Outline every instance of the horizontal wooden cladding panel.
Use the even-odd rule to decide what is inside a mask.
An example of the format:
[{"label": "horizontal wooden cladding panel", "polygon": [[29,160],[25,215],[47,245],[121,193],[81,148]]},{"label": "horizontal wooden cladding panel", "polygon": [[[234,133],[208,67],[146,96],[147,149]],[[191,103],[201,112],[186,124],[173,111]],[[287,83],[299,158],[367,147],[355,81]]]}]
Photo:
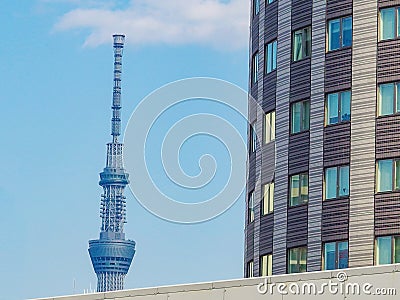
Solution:
[{"label": "horizontal wooden cladding panel", "polygon": [[263,82],[263,94],[262,107],[265,112],[271,111],[271,110],[275,109],[276,97],[277,72],[275,71],[274,71],[264,75]]},{"label": "horizontal wooden cladding panel", "polygon": [[307,171],[309,167],[309,155],[310,141],[309,132],[307,131],[301,133],[290,136],[289,143],[289,175]]},{"label": "horizontal wooden cladding panel", "polygon": [[287,248],[291,248],[299,246],[306,245],[308,240],[308,205],[300,205],[300,206],[288,208],[287,231]]},{"label": "horizontal wooden cladding panel", "polygon": [[378,7],[381,8],[393,6],[399,6],[400,4],[400,0],[378,0]]},{"label": "horizontal wooden cladding panel", "polygon": [[300,61],[294,62],[291,65],[291,72],[290,95],[290,101],[295,101],[310,98],[311,92],[311,58],[307,58]]},{"label": "horizontal wooden cladding panel", "polygon": [[260,250],[259,251],[261,256],[270,253],[272,253],[273,247],[273,233],[274,215],[272,214],[267,214],[269,215],[261,216],[260,228],[260,232],[259,236],[260,236],[259,246]]},{"label": "horizontal wooden cladding panel", "polygon": [[400,115],[392,115],[394,116],[389,116],[378,118],[376,122],[376,158],[379,159],[389,158],[400,157]]},{"label": "horizontal wooden cladding panel", "polygon": [[249,192],[253,190],[254,190],[256,181],[257,180],[256,171],[256,157],[255,153],[250,153],[249,158],[249,163],[248,170],[249,172],[248,177],[248,181],[247,183]]},{"label": "horizontal wooden cladding panel", "polygon": [[307,0],[298,0],[296,1],[292,1],[292,30],[295,30],[311,25],[312,21],[312,11],[313,1]]},{"label": "horizontal wooden cladding panel", "polygon": [[259,45],[259,28],[258,15],[257,18],[254,18],[252,24],[251,31],[252,45],[251,53],[253,53],[258,49]]},{"label": "horizontal wooden cladding panel", "polygon": [[380,83],[387,82],[396,81],[400,80],[400,39],[395,39],[397,40],[383,41],[378,43],[377,76],[377,82]]},{"label": "horizontal wooden cladding panel", "polygon": [[251,223],[246,226],[245,234],[246,232],[246,251],[247,251],[245,255],[246,257],[246,261],[249,261],[253,259],[254,257],[254,222]]},{"label": "horizontal wooden cladding panel", "polygon": [[323,201],[322,216],[322,241],[325,242],[341,240],[348,240],[349,218],[349,198],[339,199],[329,200]]},{"label": "horizontal wooden cladding panel", "polygon": [[325,92],[332,92],[345,89],[350,89],[352,82],[352,50],[353,49],[349,48],[333,51],[326,53],[325,72]]},{"label": "horizontal wooden cladding panel", "polygon": [[338,124],[325,127],[324,132],[324,167],[327,167],[344,164],[350,164],[350,149],[351,141],[350,143],[351,131],[351,125],[349,121],[345,123]]},{"label": "horizontal wooden cladding panel", "polygon": [[268,183],[273,181],[275,169],[275,141],[274,141],[262,146],[262,156],[261,175],[261,179],[263,184]]},{"label": "horizontal wooden cladding panel", "polygon": [[265,27],[264,32],[266,42],[267,41],[275,39],[277,37],[278,29],[278,1],[275,1],[271,3],[270,4],[266,3],[265,12],[265,19],[264,23]]},{"label": "horizontal wooden cladding panel", "polygon": [[[251,84],[250,90],[250,94],[252,98],[253,97],[255,101],[258,101],[258,83],[253,83],[255,84]],[[250,67],[251,69],[251,66]]]},{"label": "horizontal wooden cladding panel", "polygon": [[400,234],[400,192],[391,193],[375,194],[375,235],[389,235]]},{"label": "horizontal wooden cladding panel", "polygon": [[353,0],[328,0],[327,3],[327,20],[340,17],[353,14],[352,13],[353,4]]}]

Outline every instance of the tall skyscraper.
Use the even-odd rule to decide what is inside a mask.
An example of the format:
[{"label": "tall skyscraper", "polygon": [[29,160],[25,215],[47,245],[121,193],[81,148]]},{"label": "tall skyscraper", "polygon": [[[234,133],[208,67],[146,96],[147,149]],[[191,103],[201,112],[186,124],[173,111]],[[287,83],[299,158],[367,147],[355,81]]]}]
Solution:
[{"label": "tall skyscraper", "polygon": [[112,111],[113,111],[111,128],[112,142],[107,144],[107,153],[106,166],[100,176],[100,186],[102,186],[104,191],[101,197],[100,212],[100,216],[102,220],[100,236],[99,240],[89,240],[89,252],[94,270],[97,276],[97,292],[120,290],[124,288],[124,279],[129,269],[135,253],[135,242],[130,240],[125,240],[125,235],[123,228],[126,221],[126,197],[123,195],[124,189],[129,182],[129,175],[125,172],[123,164],[123,144],[118,141],[121,130],[121,121],[120,117],[121,103],[121,84],[122,58],[125,35],[114,35],[114,81]]},{"label": "tall skyscraper", "polygon": [[246,277],[388,264],[400,262],[400,37],[400,9],[398,1],[376,0],[353,1],[349,0],[253,0],[250,36],[250,74],[249,91],[260,106],[249,104],[249,162],[247,192],[245,271]]}]

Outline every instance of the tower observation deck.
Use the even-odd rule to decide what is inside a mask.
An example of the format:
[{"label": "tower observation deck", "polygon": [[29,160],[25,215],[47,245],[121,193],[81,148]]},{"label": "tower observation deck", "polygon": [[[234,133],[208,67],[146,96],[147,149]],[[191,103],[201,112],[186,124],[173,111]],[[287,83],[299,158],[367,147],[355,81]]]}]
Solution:
[{"label": "tower observation deck", "polygon": [[121,84],[122,58],[125,36],[119,34],[113,35],[114,43],[114,79],[112,113],[111,128],[112,142],[107,144],[107,153],[106,166],[100,174],[100,180],[99,184],[103,189],[100,206],[101,230],[99,239],[89,241],[89,252],[93,267],[97,277],[97,292],[121,290],[124,288],[124,281],[125,277],[128,272],[135,253],[135,242],[130,240],[125,240],[125,235],[123,228],[126,221],[126,198],[123,193],[126,186],[129,182],[128,178],[129,174],[125,173],[123,162],[123,144],[118,142],[118,138],[121,132],[121,121],[120,117],[121,103]]}]

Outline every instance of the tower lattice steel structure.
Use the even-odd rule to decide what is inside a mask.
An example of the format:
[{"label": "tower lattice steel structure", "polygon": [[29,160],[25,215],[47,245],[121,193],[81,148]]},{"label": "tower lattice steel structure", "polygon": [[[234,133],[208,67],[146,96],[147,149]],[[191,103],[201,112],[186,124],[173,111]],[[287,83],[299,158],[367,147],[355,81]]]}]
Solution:
[{"label": "tower lattice steel structure", "polygon": [[120,290],[124,288],[124,279],[128,271],[135,253],[135,241],[125,240],[125,235],[123,231],[124,223],[126,223],[126,197],[123,195],[124,189],[129,182],[128,178],[129,174],[125,173],[123,162],[123,144],[118,142],[118,138],[121,132],[121,121],[120,117],[121,103],[121,84],[122,58],[125,35],[113,35],[114,41],[114,76],[113,99],[112,110],[113,110],[111,130],[112,142],[107,144],[107,153],[106,166],[100,174],[100,180],[99,185],[103,187],[104,192],[101,197],[100,216],[102,220],[100,236],[99,240],[89,240],[89,252],[94,270],[97,276],[97,292]]}]

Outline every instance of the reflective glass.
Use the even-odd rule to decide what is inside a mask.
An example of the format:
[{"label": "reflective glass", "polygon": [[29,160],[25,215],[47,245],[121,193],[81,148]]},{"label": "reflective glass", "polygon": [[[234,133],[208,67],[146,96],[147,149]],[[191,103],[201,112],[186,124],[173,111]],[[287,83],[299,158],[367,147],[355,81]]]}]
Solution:
[{"label": "reflective glass", "polygon": [[331,270],[336,269],[336,243],[334,242],[330,243],[326,243],[325,245],[324,254],[324,270]]},{"label": "reflective glass", "polygon": [[380,160],[379,162],[378,160],[377,181],[377,192],[392,191],[393,179],[392,175],[393,169],[392,171],[393,161],[391,160]]},{"label": "reflective glass", "polygon": [[328,26],[328,49],[329,51],[339,49],[340,47],[340,19],[335,19],[337,20],[333,20],[329,21]]},{"label": "reflective glass", "polygon": [[392,260],[392,248],[391,250],[392,244],[392,238],[391,236],[388,236],[384,237],[379,237],[377,238],[376,249],[376,264],[378,265],[387,264],[391,264]]},{"label": "reflective glass", "polygon": [[394,114],[394,85],[395,84],[391,83],[389,84],[383,84],[379,86],[379,95],[378,112],[378,116]]},{"label": "reflective glass", "polygon": [[351,91],[341,92],[341,109],[340,107],[341,115],[341,122],[350,121],[351,117]]},{"label": "reflective glass", "polygon": [[330,168],[326,169],[325,174],[325,199],[333,199],[337,197],[337,169],[335,166],[334,168]]},{"label": "reflective glass", "polygon": [[384,9],[380,10],[380,39],[382,40],[389,39],[393,39],[395,36],[395,9],[393,8],[386,8],[388,9]]},{"label": "reflective glass", "polygon": [[342,166],[344,167],[340,167],[339,176],[339,196],[348,196],[349,194],[349,166]]},{"label": "reflective glass", "polygon": [[342,18],[342,47],[348,47],[352,45],[352,17]]}]

